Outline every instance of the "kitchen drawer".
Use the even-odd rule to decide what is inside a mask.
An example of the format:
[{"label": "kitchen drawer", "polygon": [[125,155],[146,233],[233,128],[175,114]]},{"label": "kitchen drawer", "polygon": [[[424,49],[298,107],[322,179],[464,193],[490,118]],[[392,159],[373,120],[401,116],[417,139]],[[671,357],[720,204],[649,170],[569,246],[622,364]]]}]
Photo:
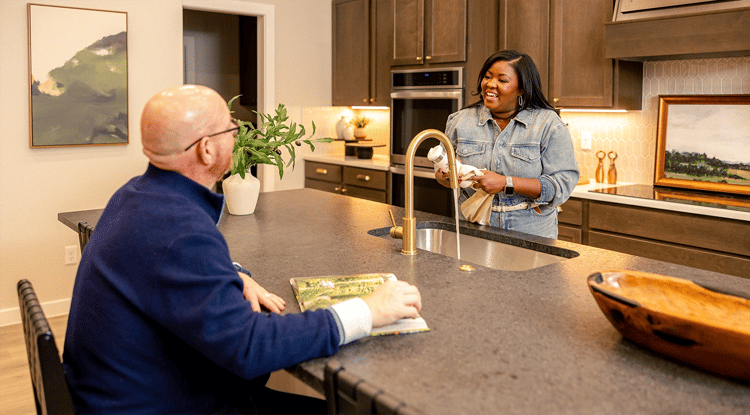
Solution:
[{"label": "kitchen drawer", "polygon": [[378,190],[349,185],[344,185],[343,194],[353,197],[363,199],[374,201],[382,203],[387,203],[387,193],[383,190]]},{"label": "kitchen drawer", "polygon": [[387,190],[387,172],[383,171],[350,167],[344,167],[343,174],[343,183],[351,185],[385,191]]},{"label": "kitchen drawer", "polygon": [[327,192],[341,194],[341,183],[336,183],[317,180],[306,178],[305,181],[305,187],[308,188],[320,190]]},{"label": "kitchen drawer", "polygon": [[675,212],[668,212],[655,209],[632,207],[606,203],[589,203],[589,228],[650,239],[741,255],[750,257],[750,226],[745,222],[728,219],[701,216]]},{"label": "kitchen drawer", "polygon": [[583,222],[582,216],[583,208],[583,202],[579,200],[570,199],[560,206],[561,210],[558,215],[558,222],[568,224],[574,225],[581,226]]},{"label": "kitchen drawer", "polygon": [[558,240],[566,241],[580,244],[582,241],[582,230],[578,228],[562,225],[558,225]]},{"label": "kitchen drawer", "polygon": [[610,234],[591,230],[588,236],[589,245],[591,246],[643,257],[692,267],[747,278],[750,274],[750,259],[720,252],[714,252],[697,248],[676,245],[658,241],[646,240],[628,236]]},{"label": "kitchen drawer", "polygon": [[305,163],[305,177],[311,179],[330,182],[340,183],[342,180],[342,166],[333,164],[322,163],[307,161]]}]

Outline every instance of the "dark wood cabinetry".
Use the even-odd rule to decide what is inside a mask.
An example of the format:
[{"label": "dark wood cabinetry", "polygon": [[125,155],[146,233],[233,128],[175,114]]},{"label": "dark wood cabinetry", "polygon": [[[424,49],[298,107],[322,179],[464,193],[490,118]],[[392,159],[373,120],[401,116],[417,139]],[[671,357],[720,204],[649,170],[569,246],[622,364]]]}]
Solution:
[{"label": "dark wood cabinetry", "polygon": [[466,60],[467,0],[391,0],[393,9],[393,66],[455,62],[462,62]]},{"label": "dark wood cabinetry", "polygon": [[527,0],[521,1],[501,0],[499,18],[499,43],[503,49],[515,49],[529,54],[538,66],[547,98],[555,107],[626,109],[636,110],[641,109],[642,93],[642,62],[623,62],[605,58],[605,23],[612,21],[613,2],[609,0]]},{"label": "dark wood cabinetry", "polygon": [[559,217],[559,239],[575,242],[575,234],[580,235],[579,243],[605,249],[727,274],[750,278],[750,226],[742,221],[648,208],[572,198],[563,205]]},{"label": "dark wood cabinetry", "polygon": [[339,106],[356,106],[367,105],[388,106],[390,89],[389,79],[390,53],[392,40],[390,0],[335,0],[333,4],[333,60],[332,73],[333,77],[332,104]]},{"label": "dark wood cabinetry", "polygon": [[384,171],[326,163],[305,161],[305,187],[379,202],[387,203],[388,187],[387,172]]}]

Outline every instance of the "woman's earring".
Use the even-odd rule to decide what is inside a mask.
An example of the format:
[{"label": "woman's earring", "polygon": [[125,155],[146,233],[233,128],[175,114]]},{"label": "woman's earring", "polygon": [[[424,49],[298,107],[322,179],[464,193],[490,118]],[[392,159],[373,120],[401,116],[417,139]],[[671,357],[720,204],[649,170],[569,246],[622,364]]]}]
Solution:
[{"label": "woman's earring", "polygon": [[519,109],[523,108],[524,102],[523,97],[519,95],[518,97],[518,101]]}]

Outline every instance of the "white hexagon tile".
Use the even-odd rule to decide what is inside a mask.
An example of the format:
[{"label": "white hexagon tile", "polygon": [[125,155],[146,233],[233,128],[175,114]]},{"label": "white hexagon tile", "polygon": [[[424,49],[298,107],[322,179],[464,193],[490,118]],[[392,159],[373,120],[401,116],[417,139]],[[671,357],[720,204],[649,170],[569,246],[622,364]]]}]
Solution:
[{"label": "white hexagon tile", "polygon": [[[643,97],[643,110],[624,113],[562,113],[563,120],[568,124],[576,150],[576,155],[582,177],[594,178],[598,160],[595,153],[599,150],[618,152],[618,157],[615,163],[618,174],[618,182],[624,182],[648,184],[653,183],[658,115],[658,103],[660,95],[703,95],[750,94],[750,57],[658,61],[644,62]],[[581,151],[581,131],[592,131],[592,151]],[[606,171],[610,162],[606,159],[604,165]]]}]

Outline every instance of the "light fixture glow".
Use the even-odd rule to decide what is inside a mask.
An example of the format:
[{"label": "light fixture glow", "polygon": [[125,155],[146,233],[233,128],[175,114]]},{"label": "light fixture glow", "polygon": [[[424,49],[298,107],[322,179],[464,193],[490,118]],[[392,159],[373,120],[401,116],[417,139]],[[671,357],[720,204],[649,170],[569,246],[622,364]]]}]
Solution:
[{"label": "light fixture glow", "polygon": [[351,109],[356,110],[387,110],[390,108],[386,106],[352,106]]},{"label": "light fixture glow", "polygon": [[576,112],[581,113],[585,112],[594,113],[626,113],[627,111],[628,110],[620,109],[570,109],[562,108],[561,107],[560,112]]}]

